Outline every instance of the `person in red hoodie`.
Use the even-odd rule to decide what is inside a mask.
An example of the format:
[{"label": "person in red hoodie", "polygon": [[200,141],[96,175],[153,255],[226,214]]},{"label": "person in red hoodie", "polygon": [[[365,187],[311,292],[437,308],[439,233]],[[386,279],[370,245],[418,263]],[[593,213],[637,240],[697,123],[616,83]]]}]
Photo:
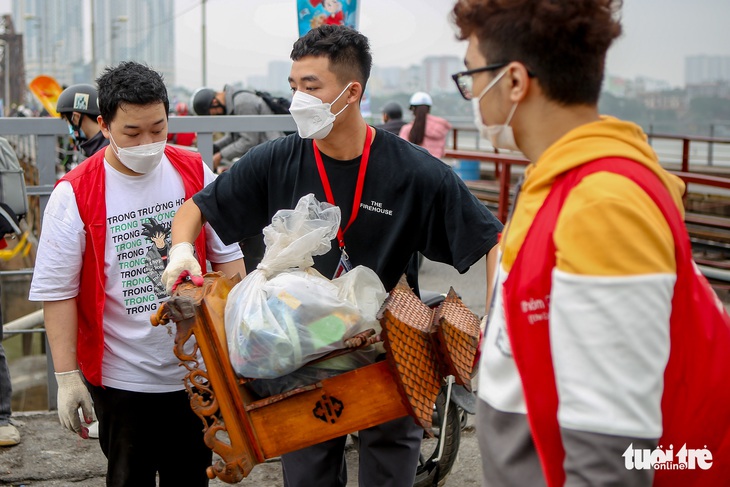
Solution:
[{"label": "person in red hoodie", "polygon": [[452,127],[448,121],[442,118],[430,114],[430,110],[433,103],[430,94],[423,92],[415,92],[410,99],[410,108],[414,115],[414,120],[402,127],[399,136],[415,144],[423,147],[427,150],[435,157],[441,158],[444,155],[447,136]]}]

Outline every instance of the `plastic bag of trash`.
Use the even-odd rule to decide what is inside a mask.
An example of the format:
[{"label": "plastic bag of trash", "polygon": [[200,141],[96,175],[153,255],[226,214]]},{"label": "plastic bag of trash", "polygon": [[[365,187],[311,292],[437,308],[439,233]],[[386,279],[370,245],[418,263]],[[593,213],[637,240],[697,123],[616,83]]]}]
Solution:
[{"label": "plastic bag of trash", "polygon": [[[331,240],[336,236],[340,223],[340,211],[338,207],[317,201],[313,194],[308,194],[300,199],[295,209],[278,211],[264,231],[266,250],[260,265],[232,289],[228,295],[225,312],[225,323],[230,359],[236,373],[247,378],[277,378],[298,369],[308,362],[337,349],[345,348],[344,340],[370,328],[379,334],[380,328],[376,315],[386,296],[385,289],[374,271],[364,266],[358,266],[337,279],[329,280],[313,268],[313,256],[325,254],[331,247]],[[364,358],[355,356],[348,359],[354,366]]]}]

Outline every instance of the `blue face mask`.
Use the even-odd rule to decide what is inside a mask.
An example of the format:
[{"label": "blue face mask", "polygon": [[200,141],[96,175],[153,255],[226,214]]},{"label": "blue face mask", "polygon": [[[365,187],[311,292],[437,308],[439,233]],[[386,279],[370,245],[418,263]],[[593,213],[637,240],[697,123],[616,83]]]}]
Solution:
[{"label": "blue face mask", "polygon": [[[75,124],[69,120],[69,134],[77,145],[79,145],[88,140],[86,135],[81,127],[81,118],[79,118],[79,123]],[[83,115],[80,116],[83,117]]]},{"label": "blue face mask", "polygon": [[79,127],[78,130],[78,135],[77,142],[80,144],[88,140],[88,138],[81,127]]}]

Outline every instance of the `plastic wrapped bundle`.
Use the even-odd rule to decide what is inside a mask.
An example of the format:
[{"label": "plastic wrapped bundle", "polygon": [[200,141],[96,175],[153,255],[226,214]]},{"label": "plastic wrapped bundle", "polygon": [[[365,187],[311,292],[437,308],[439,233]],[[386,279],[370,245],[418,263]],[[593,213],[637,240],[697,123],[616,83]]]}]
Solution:
[{"label": "plastic wrapped bundle", "polygon": [[[280,210],[274,216],[271,224],[264,229],[266,251],[260,265],[231,290],[227,300],[225,318],[229,353],[234,370],[242,377],[271,379],[283,376],[332,351],[345,347],[344,340],[370,328],[381,331],[376,315],[387,294],[376,273],[361,265],[335,280],[329,280],[312,268],[314,256],[323,254],[330,250],[330,242],[336,235],[340,220],[340,209],[327,203],[320,203],[311,194],[301,198],[294,210]],[[353,356],[350,360],[357,364],[359,357]]]}]

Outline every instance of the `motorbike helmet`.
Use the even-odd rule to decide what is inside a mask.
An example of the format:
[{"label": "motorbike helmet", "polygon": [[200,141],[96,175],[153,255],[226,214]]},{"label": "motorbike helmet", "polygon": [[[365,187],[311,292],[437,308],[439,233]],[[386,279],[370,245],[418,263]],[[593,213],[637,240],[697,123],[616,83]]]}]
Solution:
[{"label": "motorbike helmet", "polygon": [[70,86],[61,92],[56,103],[56,111],[61,115],[67,114],[68,118],[72,112],[77,112],[88,115],[95,119],[100,113],[98,102],[98,94],[96,88],[89,84],[78,84]]},{"label": "motorbike helmet", "polygon": [[190,104],[192,107],[192,111],[194,115],[209,115],[211,104],[216,95],[215,90],[203,87],[198,89],[192,94]]},{"label": "motorbike helmet", "polygon": [[428,93],[422,92],[415,92],[410,99],[410,106],[419,106],[421,105],[432,106],[433,102],[431,97]]}]

